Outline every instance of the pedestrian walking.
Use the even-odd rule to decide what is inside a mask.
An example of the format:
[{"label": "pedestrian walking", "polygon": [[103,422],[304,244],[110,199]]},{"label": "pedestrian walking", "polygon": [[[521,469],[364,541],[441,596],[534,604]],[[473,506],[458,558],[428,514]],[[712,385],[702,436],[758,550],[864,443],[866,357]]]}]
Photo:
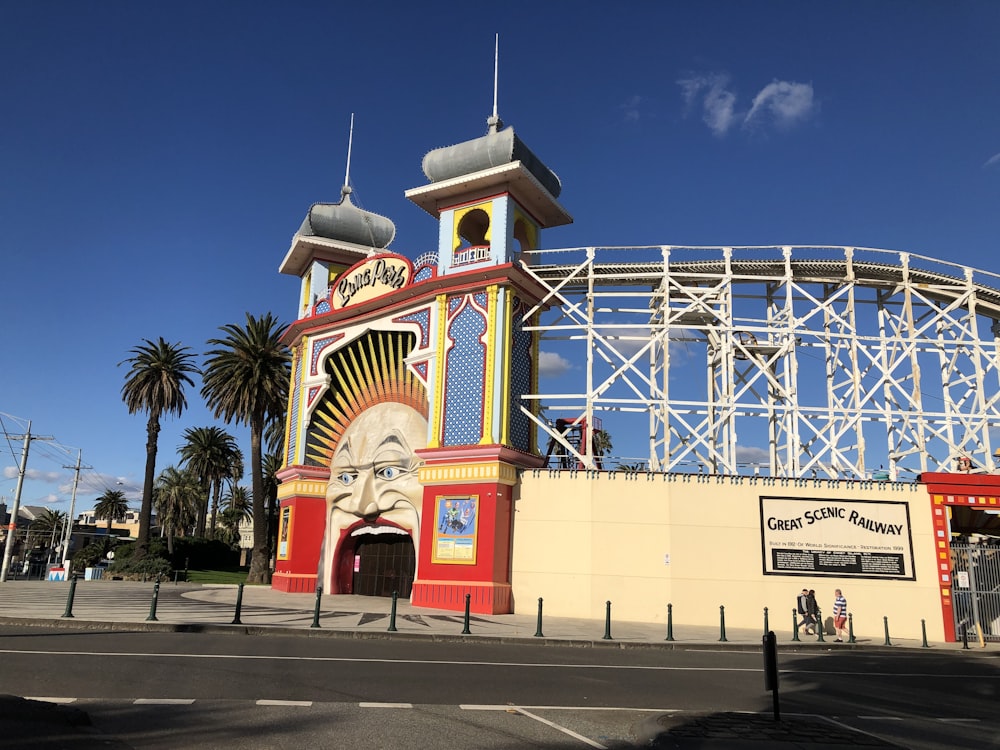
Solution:
[{"label": "pedestrian walking", "polygon": [[812,624],[812,630],[814,635],[818,630],[818,629],[823,627],[822,623],[819,618],[819,609],[814,590],[810,588],[807,595],[807,612]]},{"label": "pedestrian walking", "polygon": [[834,642],[843,642],[843,637],[846,631],[847,619],[847,601],[840,589],[835,589],[835,599],[832,612],[837,636]]},{"label": "pedestrian walking", "polygon": [[801,628],[805,624],[805,634],[813,634],[813,629],[815,622],[814,618],[810,615],[809,608],[809,589],[803,588],[797,599],[797,612],[801,619],[796,626],[797,630]]}]

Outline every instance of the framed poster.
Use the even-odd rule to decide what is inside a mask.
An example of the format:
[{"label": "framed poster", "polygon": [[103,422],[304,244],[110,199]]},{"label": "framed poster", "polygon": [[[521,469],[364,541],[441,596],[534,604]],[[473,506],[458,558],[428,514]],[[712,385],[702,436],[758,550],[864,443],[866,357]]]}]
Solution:
[{"label": "framed poster", "polygon": [[280,512],[277,559],[282,560],[288,559],[290,555],[290,528],[293,510],[293,506],[283,506]]},{"label": "framed poster", "polygon": [[841,500],[818,498],[786,498],[760,496],[760,510],[763,574],[771,575],[915,580],[908,504],[904,502]]},{"label": "framed poster", "polygon": [[438,496],[435,501],[435,512],[432,554],[432,562],[448,564],[467,564],[471,565],[476,563],[476,537],[478,526],[478,496]]}]

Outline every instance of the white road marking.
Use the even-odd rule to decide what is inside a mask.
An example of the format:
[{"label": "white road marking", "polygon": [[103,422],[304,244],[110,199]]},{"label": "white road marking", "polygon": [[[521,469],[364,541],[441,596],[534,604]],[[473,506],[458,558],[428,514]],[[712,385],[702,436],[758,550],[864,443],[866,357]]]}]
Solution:
[{"label": "white road marking", "polygon": [[544,706],[540,705],[516,706],[505,704],[459,704],[460,710],[481,711],[507,711],[522,708],[533,710],[562,711],[616,711],[639,712],[668,713],[675,713],[684,711],[684,709],[639,708],[629,707],[569,706]]},{"label": "white road marking", "polygon": [[256,701],[256,705],[265,706],[298,706],[309,707],[313,705],[313,701],[298,701],[286,700],[264,699],[260,699]]},{"label": "white road marking", "polygon": [[404,709],[413,709],[413,703],[397,702],[361,702],[357,705],[362,708],[381,708]]},{"label": "white road marking", "polygon": [[601,750],[608,750],[607,747],[569,729],[534,714],[521,707],[511,707],[522,715],[537,721],[566,734],[592,747]]},{"label": "white road marking", "polygon": [[24,700],[30,700],[58,704],[69,704],[75,702],[78,698],[66,697],[52,697],[30,696],[24,696]]},{"label": "white road marking", "polygon": [[893,721],[903,721],[902,717],[895,716],[879,715],[860,715],[856,718],[863,720]]},{"label": "white road marking", "polygon": [[981,721],[976,718],[938,718],[937,721],[945,723],[964,723],[962,722],[975,723]]},{"label": "white road marking", "polygon": [[172,699],[165,698],[161,699],[137,699],[133,701],[133,705],[190,705],[194,703],[196,699]]},{"label": "white road marking", "polygon": [[[91,656],[105,660],[113,658],[169,658],[268,661],[292,661],[326,663],[355,663],[408,664],[426,666],[455,666],[541,668],[581,670],[613,670],[666,672],[739,673],[759,674],[763,672],[763,668],[653,666],[649,665],[574,664],[436,660],[342,657],[212,654],[188,654],[141,652],[120,652],[116,653],[98,652],[0,649],[0,654],[43,655],[50,656]],[[812,675],[859,677],[891,677],[895,679],[916,678],[948,678],[969,679],[967,674],[862,672],[835,670],[807,670],[781,669],[780,673],[786,675]],[[975,675],[977,680],[1000,680],[1000,673],[994,674]]]}]

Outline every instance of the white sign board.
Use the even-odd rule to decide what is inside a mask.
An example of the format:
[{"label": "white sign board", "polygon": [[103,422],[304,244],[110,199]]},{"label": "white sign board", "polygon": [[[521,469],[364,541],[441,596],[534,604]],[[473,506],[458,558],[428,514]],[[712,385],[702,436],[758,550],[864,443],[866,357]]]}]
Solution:
[{"label": "white sign board", "polygon": [[782,498],[761,496],[760,501],[763,573],[773,575],[793,575],[914,580],[912,541],[907,504],[902,502],[836,500],[820,498]]}]

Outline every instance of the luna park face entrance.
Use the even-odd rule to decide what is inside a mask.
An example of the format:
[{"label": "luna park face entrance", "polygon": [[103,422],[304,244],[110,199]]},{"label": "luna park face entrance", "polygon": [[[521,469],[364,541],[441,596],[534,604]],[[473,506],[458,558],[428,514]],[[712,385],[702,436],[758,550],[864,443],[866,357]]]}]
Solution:
[{"label": "luna park face entrance", "polygon": [[415,555],[413,543],[409,536],[395,535],[381,535],[371,538],[361,537],[357,539],[354,553],[350,592],[357,595],[390,597],[394,591],[402,598],[408,598],[411,592],[415,570]]},{"label": "luna park face entrance", "polygon": [[969,545],[953,545],[951,546],[952,564],[952,597],[956,636],[961,639],[963,631],[970,640],[1000,641],[1000,545],[973,544]]}]

